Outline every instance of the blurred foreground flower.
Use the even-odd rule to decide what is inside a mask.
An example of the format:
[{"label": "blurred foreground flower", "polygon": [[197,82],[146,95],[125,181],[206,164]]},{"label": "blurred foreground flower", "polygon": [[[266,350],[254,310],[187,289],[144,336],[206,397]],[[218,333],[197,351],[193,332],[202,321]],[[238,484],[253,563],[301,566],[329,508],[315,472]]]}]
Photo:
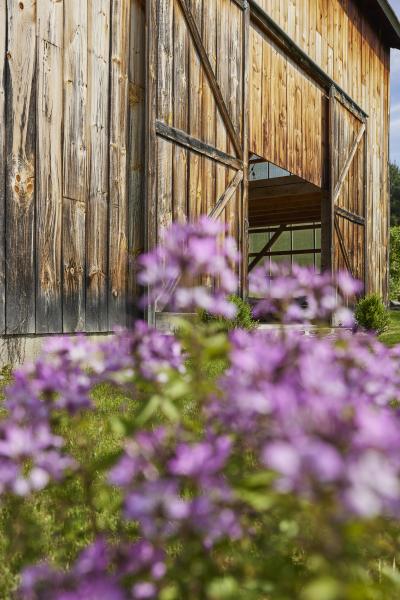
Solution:
[{"label": "blurred foreground flower", "polygon": [[[227,300],[227,295],[234,293],[237,287],[237,278],[232,267],[239,261],[239,255],[235,240],[226,235],[222,244],[220,239],[226,232],[226,227],[219,222],[203,217],[199,222],[190,224],[175,224],[164,233],[163,243],[150,253],[140,259],[142,269],[139,275],[139,280],[142,285],[148,287],[149,293],[144,302],[166,304],[174,311],[203,309],[212,314],[233,318],[236,313],[235,306]],[[212,290],[202,282],[198,283],[200,278],[212,278]]]},{"label": "blurred foreground flower", "polygon": [[249,275],[249,285],[250,293],[260,298],[255,307],[255,316],[259,317],[268,315],[280,319],[284,324],[326,323],[332,322],[345,327],[352,327],[354,323],[354,316],[352,311],[346,306],[346,302],[362,290],[362,284],[343,272],[332,276],[328,273],[318,273],[314,268],[288,264],[272,263],[257,268]]},{"label": "blurred foreground flower", "polygon": [[[307,336],[282,326],[271,332],[236,330],[227,335],[207,324],[186,322],[174,335],[164,335],[142,322],[104,342],[93,343],[82,337],[53,339],[38,362],[18,370],[7,392],[6,406],[8,413],[0,428],[0,492],[5,496],[28,496],[52,483],[56,485],[69,472],[84,475],[84,506],[61,503],[59,509],[92,514],[85,530],[88,547],[71,563],[77,552],[66,552],[65,571],[44,563],[24,570],[19,595],[24,600],[120,600],[202,598],[208,599],[319,598],[298,593],[319,569],[339,579],[338,590],[349,575],[363,570],[350,529],[352,525],[363,526],[383,516],[386,524],[400,517],[400,348],[387,349],[373,336],[343,332],[333,337]],[[149,288],[149,300],[176,310],[204,309],[213,314],[232,316],[235,311],[226,296],[236,289],[234,267],[239,255],[230,237],[222,247],[219,241],[226,228],[204,218],[198,224],[175,225],[165,234],[165,245],[142,258],[141,282]],[[257,315],[273,315],[277,323],[330,323],[331,318],[348,326],[353,323],[347,300],[359,292],[361,285],[343,273],[333,277],[300,267],[273,266],[271,276],[263,266],[251,275],[250,290],[258,296]],[[104,457],[96,455],[97,449],[85,448],[95,456],[92,463],[77,452],[67,433],[85,412],[98,410],[92,394],[97,384],[114,384],[139,402],[141,408],[114,415],[111,425],[116,434]],[[366,583],[357,596],[330,592],[329,600],[365,597],[375,583],[367,568],[362,572]],[[60,437],[60,417],[64,423]]]}]

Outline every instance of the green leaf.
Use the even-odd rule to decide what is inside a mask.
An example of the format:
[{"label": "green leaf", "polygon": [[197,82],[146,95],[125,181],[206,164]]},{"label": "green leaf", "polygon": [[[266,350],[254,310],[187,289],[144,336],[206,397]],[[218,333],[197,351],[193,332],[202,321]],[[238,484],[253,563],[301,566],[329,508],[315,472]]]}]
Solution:
[{"label": "green leaf", "polygon": [[248,488],[258,488],[262,487],[264,488],[270,486],[272,482],[277,478],[274,472],[268,471],[261,471],[263,472],[258,472],[251,475],[243,480],[242,486]]},{"label": "green leaf", "polygon": [[206,351],[209,358],[217,356],[225,355],[229,348],[229,343],[226,334],[220,334],[211,337],[206,340]]},{"label": "green leaf", "polygon": [[236,496],[241,500],[246,503],[253,508],[258,511],[265,511],[270,509],[274,504],[274,499],[265,492],[259,492],[248,490],[240,489],[242,490],[236,490]]},{"label": "green leaf", "polygon": [[187,395],[189,391],[188,383],[181,378],[172,382],[168,386],[166,392],[171,399],[179,399]]},{"label": "green leaf", "polygon": [[216,600],[220,600],[234,598],[236,597],[239,589],[237,581],[231,577],[226,577],[224,578],[216,579],[211,582],[208,588],[208,592],[211,598]]},{"label": "green leaf", "polygon": [[99,458],[91,463],[92,469],[96,471],[104,471],[109,469],[115,464],[122,454],[122,450],[117,450],[117,451],[104,454],[100,454]]},{"label": "green leaf", "polygon": [[170,421],[175,422],[173,423],[179,422],[180,418],[180,414],[174,403],[167,399],[164,399],[161,405],[161,409],[163,413]]},{"label": "green leaf", "polygon": [[382,574],[394,584],[399,587],[400,587],[400,572],[395,568],[385,565],[382,569]]},{"label": "green leaf", "polygon": [[159,600],[177,600],[179,596],[178,591],[175,585],[170,585],[161,591],[159,595]]},{"label": "green leaf", "polygon": [[139,413],[136,418],[136,423],[140,426],[142,426],[150,420],[156,413],[159,409],[163,399],[159,396],[153,396],[149,401],[143,408]]},{"label": "green leaf", "polygon": [[335,580],[329,577],[324,577],[310,583],[303,591],[301,595],[301,600],[337,600],[342,597],[342,590],[340,584]]}]

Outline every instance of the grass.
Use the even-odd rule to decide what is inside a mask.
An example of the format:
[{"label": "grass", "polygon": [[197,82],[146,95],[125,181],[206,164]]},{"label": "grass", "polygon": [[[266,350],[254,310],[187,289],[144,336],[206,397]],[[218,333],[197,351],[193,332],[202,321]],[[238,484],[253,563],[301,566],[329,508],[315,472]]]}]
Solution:
[{"label": "grass", "polygon": [[385,333],[380,336],[380,340],[387,346],[392,347],[400,343],[400,311],[390,311],[390,322],[389,329]]},{"label": "grass", "polygon": [[[57,565],[70,564],[75,558],[76,554],[92,540],[98,530],[106,529],[117,538],[130,528],[115,517],[121,498],[117,490],[111,493],[104,479],[102,463],[112,460],[121,448],[121,436],[113,421],[117,415],[125,415],[136,410],[136,402],[108,384],[97,387],[93,395],[97,410],[88,412],[82,417],[59,423],[58,428],[66,440],[69,452],[90,470],[94,469],[98,475],[94,493],[88,493],[84,475],[67,477],[62,486],[50,486],[42,492],[34,495],[31,500],[5,499],[0,508],[0,598],[11,598],[17,582],[16,575],[24,565],[35,563],[46,556]],[[10,380],[10,371],[0,372],[0,403],[4,396],[3,390]]]}]

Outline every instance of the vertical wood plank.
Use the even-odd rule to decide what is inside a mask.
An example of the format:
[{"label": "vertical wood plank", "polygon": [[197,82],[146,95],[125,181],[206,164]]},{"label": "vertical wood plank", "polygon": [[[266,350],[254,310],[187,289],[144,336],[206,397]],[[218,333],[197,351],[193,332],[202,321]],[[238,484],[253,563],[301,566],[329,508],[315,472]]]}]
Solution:
[{"label": "vertical wood plank", "polygon": [[302,76],[295,66],[288,62],[288,98],[293,100],[293,111],[289,105],[288,116],[288,171],[298,174],[303,172],[302,118],[303,111]]},{"label": "vertical wood plank", "polygon": [[[262,134],[263,138],[262,143],[262,150],[261,155],[268,158],[272,155],[272,151],[274,143],[273,139],[272,118],[272,113],[274,109],[271,102],[272,96],[272,49],[270,44],[264,41],[262,51],[262,102],[261,106],[263,123],[262,130]],[[253,126],[257,127],[256,122]]]},{"label": "vertical wood plank", "polygon": [[88,168],[87,159],[88,139],[87,116],[88,105],[87,88],[88,84],[87,59],[87,3],[65,0],[64,11],[64,134],[63,157],[63,203],[62,246],[64,275],[63,286],[63,328],[65,332],[83,331],[85,326],[85,263],[86,257],[85,244],[86,207],[88,187]]},{"label": "vertical wood plank", "polygon": [[5,135],[6,127],[5,98],[5,72],[6,50],[7,24],[7,9],[5,1],[0,3],[0,334],[5,333],[5,235],[6,185],[5,172],[6,158],[6,139]]},{"label": "vertical wood plank", "polygon": [[[258,155],[262,155],[263,139],[262,130],[259,126],[259,120],[260,108],[262,104],[262,39],[259,33],[253,28],[251,28],[251,96],[250,113],[251,135],[251,150]],[[272,145],[274,144],[273,137],[273,132],[271,131],[270,136]]]},{"label": "vertical wood plank", "polygon": [[288,103],[287,92],[287,59],[278,51],[278,59],[276,67],[276,72],[274,66],[274,72],[276,76],[278,114],[275,124],[275,139],[277,142],[277,164],[282,167],[285,168],[287,164],[287,141],[288,137],[287,122]]},{"label": "vertical wood plank", "polygon": [[6,243],[6,331],[11,334],[35,332],[35,237],[34,233],[35,211],[35,152],[36,56],[36,9],[35,2],[20,3],[15,0],[7,0],[8,11],[7,80],[8,98],[6,120],[7,137],[6,142],[6,176],[7,180],[6,217],[7,228]]},{"label": "vertical wood plank", "polygon": [[110,218],[109,241],[109,276],[110,280],[109,295],[109,329],[126,324],[127,300],[128,252],[128,207],[127,184],[127,129],[128,107],[128,70],[130,19],[130,0],[113,0],[112,9],[111,42],[111,104],[110,113],[111,117],[110,128]]},{"label": "vertical wood plank", "polygon": [[[216,49],[216,73],[222,94],[226,103],[229,96],[229,71],[226,65],[230,64],[229,45],[229,14],[227,11],[227,5],[226,0],[218,0],[216,8],[216,38],[217,42]],[[217,111],[216,118],[216,147],[226,152],[229,146],[229,152],[233,152],[228,143],[226,130],[221,117]],[[227,186],[227,170],[224,166],[216,165],[216,188],[214,200],[214,205],[223,194]],[[222,215],[226,220],[230,211],[227,208]]]},{"label": "vertical wood plank", "polygon": [[[169,125],[173,125],[173,4],[173,0],[158,0],[158,21],[159,25],[158,48],[158,69],[157,92],[158,97],[157,108],[158,118]],[[172,189],[173,147],[171,143],[159,138],[157,144],[158,151],[157,162],[158,167],[157,196],[157,208],[158,240],[159,242],[165,229],[171,225],[173,208]]]},{"label": "vertical wood plank", "polygon": [[248,4],[245,10],[242,22],[242,63],[243,67],[242,78],[242,98],[243,102],[242,119],[243,158],[244,162],[241,204],[241,217],[239,239],[239,248],[242,252],[242,258],[240,271],[241,295],[246,298],[249,292],[248,287],[249,221],[249,120],[250,90],[249,82],[250,74],[250,8]]},{"label": "vertical wood plank", "polygon": [[[189,106],[188,99],[188,30],[180,7],[177,2],[174,7],[174,23],[173,27],[174,47],[173,100],[174,122],[174,126],[183,131],[188,131]],[[173,177],[174,192],[173,203],[173,221],[184,222],[187,217],[188,151],[176,145],[173,150],[173,169],[172,173]]]},{"label": "vertical wood plank", "polygon": [[42,0],[38,5],[38,65],[37,140],[37,196],[36,203],[37,225],[36,229],[37,259],[36,328],[36,333],[62,333],[62,262],[61,258],[62,244],[62,146],[63,74],[63,2],[55,3],[51,0]]},{"label": "vertical wood plank", "polygon": [[[146,3],[145,23],[146,51],[147,59],[145,63],[145,78],[147,90],[145,109],[146,122],[145,127],[145,176],[144,186],[145,208],[145,250],[154,249],[157,239],[157,139],[155,127],[157,114],[157,65],[158,43],[158,5],[157,0],[151,0]],[[155,306],[153,302],[147,307],[146,315],[148,322],[153,325],[155,324]]]},{"label": "vertical wood plank", "polygon": [[128,323],[137,315],[137,308],[140,291],[137,281],[137,270],[136,259],[144,250],[145,219],[143,195],[144,191],[144,169],[145,129],[144,125],[145,119],[145,68],[146,62],[145,25],[146,21],[145,14],[145,7],[140,0],[134,0],[131,7],[130,23],[131,27],[129,71],[129,134],[128,157],[129,231],[128,241],[129,247],[128,284]]},{"label": "vertical wood plank", "polygon": [[[189,46],[189,112],[190,116],[189,121],[189,133],[200,140],[201,137],[202,99],[203,95],[201,69],[198,55],[193,44],[190,41]],[[201,159],[199,155],[191,152],[189,152],[189,194],[188,213],[189,219],[193,220],[200,215],[201,211],[202,188],[201,187]],[[200,31],[202,20],[202,0],[192,0],[191,5],[192,13]]]},{"label": "vertical wood plank", "polygon": [[108,245],[109,159],[109,146],[108,142],[109,124],[109,75],[110,63],[109,59],[110,39],[110,0],[88,0],[88,159],[88,172],[89,190],[87,202],[86,229],[86,332],[104,332],[108,330],[108,293],[107,289]]},{"label": "vertical wood plank", "polygon": [[[203,140],[214,146],[216,145],[216,129],[217,107],[215,102],[213,93],[210,87],[204,70],[202,70],[203,101],[202,112],[202,116]],[[216,67],[216,8],[217,0],[203,0],[203,11],[202,34],[203,44],[206,51],[212,67],[215,73]],[[202,213],[206,215],[210,213],[216,201],[216,165],[205,160],[203,162],[202,185]]]},{"label": "vertical wood plank", "polygon": [[[229,0],[225,0],[225,12],[227,24],[224,33],[228,38],[227,53],[227,59],[229,66],[226,86],[227,94],[227,103],[234,127],[242,141],[242,149],[246,152],[243,136],[243,130],[244,119],[243,115],[245,98],[243,94],[244,48],[246,40],[245,18],[247,7],[244,11]],[[228,204],[226,210],[226,221],[229,233],[240,243],[243,229],[242,218],[243,191],[246,184],[243,182]],[[228,186],[235,175],[226,173],[226,186]],[[228,144],[229,153],[235,154],[232,145]]]}]

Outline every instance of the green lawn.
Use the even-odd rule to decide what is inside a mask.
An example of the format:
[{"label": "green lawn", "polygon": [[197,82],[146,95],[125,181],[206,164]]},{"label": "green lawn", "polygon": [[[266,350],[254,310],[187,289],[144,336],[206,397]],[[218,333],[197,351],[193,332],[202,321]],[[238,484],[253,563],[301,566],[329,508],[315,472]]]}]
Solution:
[{"label": "green lawn", "polygon": [[[115,518],[115,505],[120,503],[120,494],[116,491],[111,495],[105,492],[105,484],[100,472],[94,495],[85,486],[85,473],[80,476],[72,476],[66,480],[62,486],[52,486],[24,502],[17,500],[6,499],[0,508],[0,598],[11,598],[17,581],[16,575],[24,564],[35,563],[45,555],[57,564],[65,565],[72,561],[78,552],[93,539],[96,529],[107,529],[118,538],[121,532],[130,528]],[[60,421],[59,429],[67,441],[68,450],[90,469],[98,464],[107,463],[121,447],[121,438],[114,417],[135,410],[135,402],[111,386],[104,385],[97,388],[94,394],[97,410],[75,419]],[[3,391],[10,379],[10,373],[0,371],[0,402],[3,398]],[[25,542],[29,537],[32,541],[31,547]],[[20,529],[23,523],[24,530],[23,535]]]},{"label": "green lawn", "polygon": [[382,342],[389,346],[393,346],[400,343],[400,311],[391,311],[390,314],[391,321],[390,326],[387,332],[380,336]]}]

